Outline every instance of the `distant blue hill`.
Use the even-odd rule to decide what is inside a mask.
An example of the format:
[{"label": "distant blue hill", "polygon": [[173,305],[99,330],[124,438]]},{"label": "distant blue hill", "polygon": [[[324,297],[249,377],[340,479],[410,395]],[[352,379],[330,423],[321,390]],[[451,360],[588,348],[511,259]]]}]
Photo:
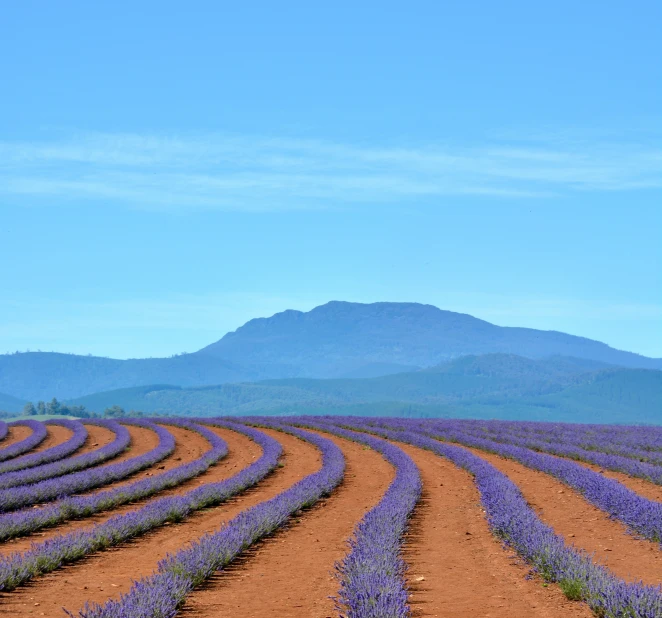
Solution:
[{"label": "distant blue hill", "polygon": [[533,359],[555,356],[574,357],[577,364],[584,361],[630,368],[662,369],[662,360],[614,349],[603,343],[558,332],[497,326],[465,314],[444,311],[432,306],[413,303],[385,303],[363,304],[333,301],[307,312],[289,310],[270,317],[255,319],[198,352],[170,358],[121,360],[65,354],[35,352],[0,356],[0,390],[22,400],[71,399],[102,391],[155,384],[171,384],[183,387],[191,387],[284,378],[371,378],[432,367],[468,355],[506,354]]},{"label": "distant blue hill", "polygon": [[444,311],[433,306],[414,303],[382,303],[364,304],[334,301],[307,312],[289,310],[270,317],[255,319],[203,349],[199,353],[231,360],[241,366],[277,366],[292,373],[288,377],[336,377],[367,364],[384,363],[412,367],[429,367],[461,356],[503,353],[532,358],[544,358],[557,355],[588,359],[619,366],[637,368],[662,369],[662,359],[654,359],[614,349],[603,343],[559,332],[510,327],[501,327],[465,314]]},{"label": "distant blue hill", "polygon": [[0,411],[15,413],[17,413],[21,411],[26,401],[20,399],[0,392]]},{"label": "distant blue hill", "polygon": [[563,357],[540,360],[501,354],[464,357],[426,370],[372,378],[344,379],[293,378],[192,388],[162,385],[99,393],[68,402],[98,411],[113,405],[154,414],[215,415],[269,414],[341,414],[473,417],[611,423],[662,423],[662,371],[610,367],[596,361]]}]

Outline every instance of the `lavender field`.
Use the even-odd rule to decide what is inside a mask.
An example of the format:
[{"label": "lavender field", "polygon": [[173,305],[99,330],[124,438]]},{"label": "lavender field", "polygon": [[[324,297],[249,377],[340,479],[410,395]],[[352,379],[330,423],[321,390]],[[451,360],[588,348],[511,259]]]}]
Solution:
[{"label": "lavender field", "polygon": [[370,618],[434,616],[594,616],[614,618],[662,617],[662,429],[655,427],[553,424],[523,422],[342,417],[253,417],[235,418],[171,418],[100,420],[19,421],[0,424],[0,616],[67,616],[81,618],[161,618],[177,616],[278,616]]}]

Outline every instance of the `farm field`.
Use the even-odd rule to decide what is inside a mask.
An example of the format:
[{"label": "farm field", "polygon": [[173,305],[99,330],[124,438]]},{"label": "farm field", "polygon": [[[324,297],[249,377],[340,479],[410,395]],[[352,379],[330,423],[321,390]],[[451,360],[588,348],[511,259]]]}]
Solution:
[{"label": "farm field", "polygon": [[467,420],[342,417],[255,417],[232,418],[70,419],[0,423],[0,617],[146,618],[240,616],[383,618],[460,616],[662,618],[662,428]]}]

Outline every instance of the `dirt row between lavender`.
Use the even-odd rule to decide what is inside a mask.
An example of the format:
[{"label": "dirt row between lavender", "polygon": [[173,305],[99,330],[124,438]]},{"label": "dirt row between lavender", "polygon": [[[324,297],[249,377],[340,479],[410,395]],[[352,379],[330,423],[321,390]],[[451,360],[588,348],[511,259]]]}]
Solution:
[{"label": "dirt row between lavender", "polygon": [[530,469],[517,462],[469,447],[471,452],[483,458],[509,477],[518,487],[526,500],[533,508],[541,520],[552,528],[569,543],[594,555],[594,561],[604,565],[622,579],[632,582],[641,580],[646,584],[658,585],[662,579],[662,555],[659,544],[630,535],[623,524],[610,518],[607,514],[590,503],[578,493],[548,474]]},{"label": "dirt row between lavender", "polygon": [[622,472],[608,470],[597,465],[582,461],[573,460],[573,459],[559,457],[576,463],[601,474],[608,478],[618,481],[626,487],[645,498],[662,503],[662,486],[656,484],[645,479],[634,477]]},{"label": "dirt row between lavender", "polygon": [[316,432],[333,441],[343,452],[346,464],[345,479],[334,492],[276,534],[247,552],[227,569],[217,574],[204,586],[190,595],[182,611],[182,615],[198,618],[239,615],[246,618],[270,616],[300,616],[310,618],[323,618],[336,615],[332,597],[338,594],[338,582],[334,575],[334,564],[346,555],[348,548],[347,542],[355,527],[367,512],[377,504],[394,478],[394,470],[379,453],[353,442],[327,434]]},{"label": "dirt row between lavender", "polygon": [[9,425],[7,435],[0,445],[0,451],[5,448],[25,439],[32,434],[32,430],[30,427],[22,425]]},{"label": "dirt row between lavender", "polygon": [[[30,450],[28,454],[38,453],[59,445],[65,442],[74,435],[72,429],[57,425],[46,424],[47,434],[46,438],[38,446],[31,450]],[[16,459],[20,460],[20,456]]]},{"label": "dirt row between lavender", "polygon": [[[61,534],[65,534],[77,529],[84,529],[103,522],[116,515],[126,513],[140,507],[149,502],[167,496],[181,494],[205,482],[215,482],[216,476],[225,472],[223,466],[230,465],[232,470],[251,462],[246,460],[250,453],[254,455],[258,447],[249,440],[233,432],[227,432],[221,435],[225,439],[229,435],[228,443],[231,449],[230,455],[222,461],[221,466],[213,467],[206,473],[184,483],[173,489],[160,492],[151,498],[135,502],[79,520],[72,520],[55,527],[23,537],[0,543],[0,556],[28,550],[32,543],[45,541]],[[209,442],[197,432],[175,426],[166,426],[175,438],[176,447],[172,454],[154,467],[131,476],[129,480],[111,484],[81,495],[113,489],[137,480],[142,476],[153,476],[167,472],[172,469],[189,463],[211,448]],[[235,460],[240,460],[238,465]]]},{"label": "dirt row between lavender", "polygon": [[85,454],[104,447],[115,439],[115,433],[104,427],[91,424],[85,424],[88,436],[82,447],[74,454],[76,455]]},{"label": "dirt row between lavender", "polygon": [[527,578],[531,568],[502,545],[490,532],[477,488],[470,474],[438,455],[412,446],[396,443],[414,460],[420,471],[423,483],[422,497],[414,513],[405,545],[404,557],[409,567],[407,578],[411,592],[410,603],[414,618],[426,616],[507,618],[546,617],[590,618],[593,614],[586,605],[569,601],[557,586],[544,586],[539,578]]},{"label": "dirt row between lavender", "polygon": [[[120,594],[130,589],[132,581],[152,572],[162,558],[203,535],[216,530],[225,522],[247,508],[275,496],[295,483],[321,467],[321,456],[316,448],[296,438],[273,431],[265,430],[280,441],[284,448],[284,466],[277,469],[254,488],[219,506],[197,512],[182,523],[164,526],[131,542],[110,550],[93,555],[87,559],[36,579],[26,586],[7,594],[0,594],[0,616],[61,616],[63,605],[72,611],[82,607],[86,601],[102,603],[110,598],[118,598]],[[239,470],[228,466],[219,480],[232,476]]]},{"label": "dirt row between lavender", "polygon": [[[430,616],[551,617],[587,618],[593,615],[585,605],[568,601],[556,586],[544,587],[539,579],[525,579],[529,569],[499,543],[489,531],[477,489],[469,475],[442,458],[423,450],[399,444],[417,463],[424,483],[423,497],[415,512],[405,548],[414,617]],[[377,453],[345,440],[329,436],[342,448],[347,460],[347,478],[334,494],[250,552],[191,595],[181,615],[199,618],[221,615],[306,617],[321,618],[336,615],[330,596],[337,595],[338,583],[332,575],[333,564],[347,552],[346,542],[363,514],[376,504],[393,477],[393,470]],[[88,600],[102,602],[129,590],[132,580],[151,573],[160,559],[251,506],[272,497],[319,468],[321,461],[317,449],[297,439],[277,432],[266,431],[282,443],[285,450],[284,464],[254,489],[221,506],[198,513],[184,523],[167,526],[134,541],[37,579],[30,585],[0,597],[0,616],[60,616],[62,604],[75,611]],[[205,474],[187,483],[189,488],[203,482],[226,478],[257,457],[260,448],[232,431],[215,429],[230,444],[230,456]],[[163,494],[183,491],[184,486]]]}]

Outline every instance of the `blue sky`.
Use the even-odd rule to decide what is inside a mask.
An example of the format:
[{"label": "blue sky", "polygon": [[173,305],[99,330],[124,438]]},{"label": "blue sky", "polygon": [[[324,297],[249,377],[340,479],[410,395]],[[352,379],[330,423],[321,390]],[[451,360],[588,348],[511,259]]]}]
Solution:
[{"label": "blue sky", "polygon": [[417,301],[472,314],[495,323],[566,331],[651,356],[662,356],[662,134],[661,5],[639,1],[636,12],[624,2],[436,2],[294,3],[140,2],[89,3],[64,1],[54,4],[26,1],[5,6],[0,26],[2,96],[0,108],[0,352],[40,349],[125,357],[158,356],[197,350],[248,320],[288,308],[306,310],[332,299],[360,301]]}]

